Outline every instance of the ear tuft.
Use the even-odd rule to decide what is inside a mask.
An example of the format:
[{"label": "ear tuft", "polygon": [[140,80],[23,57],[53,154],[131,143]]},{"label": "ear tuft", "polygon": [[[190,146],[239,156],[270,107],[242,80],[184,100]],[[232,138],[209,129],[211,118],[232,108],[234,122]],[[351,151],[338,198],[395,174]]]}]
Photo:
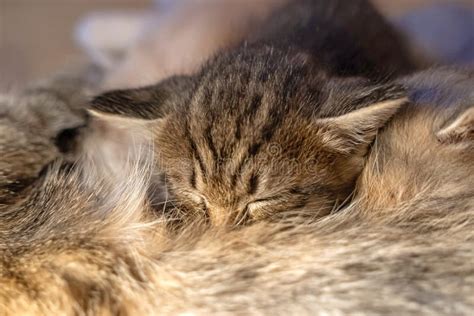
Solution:
[{"label": "ear tuft", "polygon": [[465,141],[470,141],[474,140],[474,107],[471,107],[463,113],[456,119],[450,124],[446,127],[440,130],[436,135],[438,139],[441,143],[457,143]]}]

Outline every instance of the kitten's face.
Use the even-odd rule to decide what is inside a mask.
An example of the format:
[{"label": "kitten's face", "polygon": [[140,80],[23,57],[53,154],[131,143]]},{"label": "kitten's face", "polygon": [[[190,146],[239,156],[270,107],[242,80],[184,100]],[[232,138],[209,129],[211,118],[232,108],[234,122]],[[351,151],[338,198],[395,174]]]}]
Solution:
[{"label": "kitten's face", "polygon": [[36,87],[17,94],[8,94],[0,95],[0,207],[14,203],[16,199],[27,193],[27,189],[39,178],[43,170],[55,160],[67,158],[74,146],[75,130],[86,123],[86,113],[75,108],[72,103],[84,101],[84,99],[73,99],[72,93],[63,96],[61,91],[52,87]]},{"label": "kitten's face", "polygon": [[[342,157],[326,146],[322,140],[324,129],[315,127],[311,119],[272,100],[272,96],[264,94],[242,102],[235,111],[214,109],[202,111],[201,106],[188,114],[184,113],[175,113],[166,118],[156,134],[156,146],[159,168],[165,172],[168,187],[181,206],[185,205],[189,209],[202,212],[208,215],[213,224],[235,223],[260,219],[281,214],[287,215],[292,211],[302,212],[303,207],[313,210],[315,216],[326,214],[349,195],[354,180],[363,162],[359,157],[353,159]],[[246,116],[248,111],[254,111],[254,114]]]},{"label": "kitten's face", "polygon": [[392,86],[371,86],[360,80],[331,80],[301,58],[273,53],[263,56],[253,52],[246,55],[226,56],[216,60],[195,77],[175,78],[156,86],[137,90],[112,92],[99,97],[93,103],[94,110],[139,118],[160,118],[150,123],[154,132],[157,155],[157,168],[164,173],[166,184],[177,207],[195,216],[200,213],[206,215],[214,225],[232,225],[275,216],[286,216],[294,211],[300,214],[311,209],[310,216],[321,216],[336,208],[350,195],[356,178],[362,169],[366,152],[376,133],[403,103],[401,88]]},{"label": "kitten's face", "polygon": [[[352,157],[339,153],[331,146],[325,143],[325,137],[331,137],[323,123],[318,126],[307,110],[301,108],[303,100],[283,98],[272,83],[248,89],[244,93],[230,83],[213,91],[215,82],[205,84],[187,107],[173,113],[164,119],[156,133],[156,146],[159,168],[165,172],[168,187],[179,205],[207,214],[214,224],[235,223],[250,220],[255,220],[277,215],[288,215],[291,211],[303,212],[303,208],[312,210],[314,216],[326,214],[347,198],[351,191],[354,180],[363,164],[362,156],[356,155]],[[242,95],[237,100],[235,95]]]}]

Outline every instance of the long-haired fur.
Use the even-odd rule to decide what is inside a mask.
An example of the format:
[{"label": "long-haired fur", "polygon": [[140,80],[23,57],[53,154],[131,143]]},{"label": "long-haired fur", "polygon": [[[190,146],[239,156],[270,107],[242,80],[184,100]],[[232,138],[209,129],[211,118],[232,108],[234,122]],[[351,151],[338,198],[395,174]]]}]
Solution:
[{"label": "long-haired fur", "polygon": [[[469,315],[474,308],[474,246],[473,199],[471,182],[472,176],[472,143],[440,145],[428,142],[444,153],[429,160],[451,171],[425,176],[432,166],[418,160],[425,157],[422,138],[412,137],[411,142],[399,143],[393,137],[415,130],[435,132],[444,126],[439,120],[449,121],[472,104],[472,89],[457,89],[472,82],[472,73],[441,72],[423,74],[404,82],[414,91],[435,92],[430,104],[454,98],[452,109],[444,106],[434,112],[425,110],[420,103],[409,106],[381,134],[362,177],[354,201],[344,209],[316,221],[294,218],[276,223],[262,222],[235,230],[212,228],[201,222],[192,223],[175,231],[168,231],[160,215],[150,216],[146,194],[152,157],[142,156],[139,164],[130,159],[121,176],[112,182],[91,164],[84,162],[66,168],[58,164],[49,170],[40,184],[26,197],[0,214],[0,310],[7,315],[91,315],[260,314],[326,314]],[[402,174],[414,168],[419,171],[401,179],[399,186],[390,186],[394,167]],[[453,153],[461,157],[452,164],[449,159]],[[404,194],[405,184],[413,184],[409,194]],[[466,173],[464,178],[453,176],[460,170]],[[381,215],[381,200],[388,204]],[[365,192],[379,186],[387,189]],[[412,98],[422,100],[417,93]]]}]

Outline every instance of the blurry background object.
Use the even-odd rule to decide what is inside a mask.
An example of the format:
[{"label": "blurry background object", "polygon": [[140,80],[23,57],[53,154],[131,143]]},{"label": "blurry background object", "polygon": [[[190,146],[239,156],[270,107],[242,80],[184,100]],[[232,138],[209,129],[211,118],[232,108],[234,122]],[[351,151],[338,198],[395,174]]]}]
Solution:
[{"label": "blurry background object", "polygon": [[85,15],[97,11],[120,10],[140,10],[149,9],[151,0],[0,0],[0,91],[46,76],[68,64],[84,58],[81,50],[75,45],[73,35],[76,24]]},{"label": "blurry background object", "polygon": [[[151,7],[155,2],[172,3],[178,0],[37,0],[0,0],[0,91],[47,75],[70,63],[85,59],[83,52],[74,41],[74,31],[81,18],[94,12],[127,12],[133,17],[134,12],[143,12]],[[474,44],[474,0],[374,0],[381,10],[402,26],[400,27],[414,35],[410,36],[435,57],[440,57],[449,62],[474,62]],[[134,35],[121,33],[119,25],[117,25],[117,39]],[[120,46],[120,41],[114,43]]]},{"label": "blurry background object", "polygon": [[466,10],[466,6],[454,3],[438,4],[432,6],[421,8],[408,12],[397,20],[397,24],[401,30],[409,34],[412,42],[417,44],[420,49],[428,54],[436,60],[441,60],[448,63],[469,64],[474,64],[474,0],[471,10]]}]

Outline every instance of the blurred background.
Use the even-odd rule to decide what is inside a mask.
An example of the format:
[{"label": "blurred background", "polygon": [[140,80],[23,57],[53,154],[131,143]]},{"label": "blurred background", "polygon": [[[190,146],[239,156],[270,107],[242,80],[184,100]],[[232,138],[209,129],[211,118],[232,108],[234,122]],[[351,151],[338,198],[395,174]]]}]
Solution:
[{"label": "blurred background", "polygon": [[[0,91],[14,87],[31,80],[41,78],[69,63],[86,58],[74,41],[74,29],[80,19],[85,15],[94,11],[119,10],[146,10],[152,6],[152,0],[0,0]],[[474,8],[474,0],[373,0],[384,14],[392,18],[403,16],[421,7],[441,2],[452,4],[460,3]],[[474,33],[474,28],[469,31]]]}]

